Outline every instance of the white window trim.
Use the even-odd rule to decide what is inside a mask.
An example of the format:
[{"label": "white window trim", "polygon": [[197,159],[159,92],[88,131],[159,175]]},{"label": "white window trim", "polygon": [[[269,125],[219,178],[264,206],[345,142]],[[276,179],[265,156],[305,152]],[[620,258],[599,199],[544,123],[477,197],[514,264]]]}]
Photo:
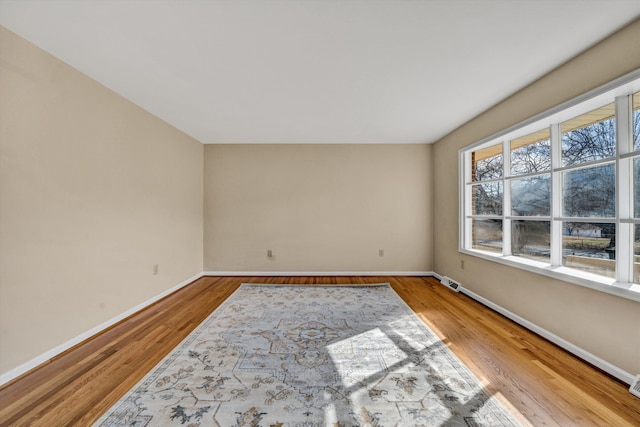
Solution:
[{"label": "white window trim", "polygon": [[[629,107],[629,95],[640,91],[640,69],[533,117],[510,127],[463,148],[458,151],[459,189],[459,252],[560,280],[640,302],[640,284],[631,283],[561,266],[562,244],[561,239],[552,239],[551,264],[510,255],[510,239],[504,223],[510,223],[510,219],[515,219],[503,205],[503,215],[498,219],[503,219],[503,253],[494,253],[471,248],[471,228],[471,203],[467,203],[470,198],[471,184],[471,152],[481,148],[502,143],[506,152],[508,144],[503,142],[540,130],[545,127],[551,127],[552,138],[560,135],[559,123],[613,102],[616,102],[616,110]],[[618,237],[627,236],[632,240],[635,221],[628,219],[633,189],[629,185],[629,180],[618,179],[616,199],[616,218],[611,221],[616,223],[616,233]],[[617,114],[616,121],[618,140],[615,162],[618,177],[624,176],[633,172],[627,167],[631,162],[621,161],[633,155],[628,152],[629,144],[621,143],[621,138],[632,138],[632,124],[626,117],[621,120]],[[633,274],[633,254],[628,254],[632,246],[630,244],[617,255],[617,271],[624,270],[616,276],[632,280]],[[535,219],[551,221],[551,234],[557,236],[562,234],[561,210],[556,197],[552,197],[550,219],[543,217]],[[552,194],[561,194],[561,184],[558,175],[565,169],[559,164],[561,157],[554,154],[551,176]],[[613,161],[610,159],[600,161],[590,162],[589,166]],[[503,158],[508,164],[509,153],[504,153]],[[555,144],[554,148],[560,151],[560,144]],[[504,166],[504,171],[509,175],[510,170]],[[505,176],[503,181],[507,184],[509,176]],[[507,193],[503,198],[507,200]]]}]

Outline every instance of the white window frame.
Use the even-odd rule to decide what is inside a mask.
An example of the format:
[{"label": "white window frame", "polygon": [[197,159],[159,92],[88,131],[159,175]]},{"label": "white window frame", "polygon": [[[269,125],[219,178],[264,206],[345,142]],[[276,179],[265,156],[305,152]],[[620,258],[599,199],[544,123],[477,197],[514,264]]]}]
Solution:
[{"label": "white window frame", "polygon": [[[640,151],[633,151],[632,106],[631,97],[640,90],[640,69],[605,85],[459,150],[459,252],[550,277],[640,302],[640,284],[633,282],[633,230],[635,225],[640,223],[640,219],[633,219],[633,160],[640,157]],[[616,223],[616,275],[615,279],[562,266],[562,222],[566,220],[575,222],[575,218],[563,218],[561,208],[562,188],[561,175],[568,170],[573,170],[576,166],[562,166],[560,123],[611,103],[615,103],[616,113],[616,156],[612,158],[582,164],[576,167],[593,166],[605,163],[615,163],[616,173],[616,217],[607,222]],[[550,127],[552,147],[551,192],[552,196],[550,217],[515,217],[511,215],[510,202],[510,141],[537,131]],[[472,177],[471,152],[498,144],[503,144],[503,177],[494,181],[503,181],[503,210],[501,215],[490,217],[503,220],[503,249],[501,254],[472,248],[472,232],[471,191]],[[532,220],[551,221],[551,254],[549,263],[511,255],[511,220]]]}]

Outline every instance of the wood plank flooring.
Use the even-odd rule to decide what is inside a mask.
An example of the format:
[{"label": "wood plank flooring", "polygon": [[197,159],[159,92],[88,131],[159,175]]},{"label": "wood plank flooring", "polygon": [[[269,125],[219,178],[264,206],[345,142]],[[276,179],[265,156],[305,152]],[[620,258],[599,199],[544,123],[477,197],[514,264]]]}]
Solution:
[{"label": "wood plank flooring", "polygon": [[524,424],[536,426],[640,426],[640,400],[629,393],[628,387],[545,340],[462,294],[454,293],[431,278],[405,277],[204,277],[88,341],[79,345],[31,372],[0,388],[0,426],[86,426],[91,424],[154,366],[242,283],[336,284],[343,283],[372,283],[389,282],[395,290],[469,368],[483,382],[486,393],[497,396]]}]

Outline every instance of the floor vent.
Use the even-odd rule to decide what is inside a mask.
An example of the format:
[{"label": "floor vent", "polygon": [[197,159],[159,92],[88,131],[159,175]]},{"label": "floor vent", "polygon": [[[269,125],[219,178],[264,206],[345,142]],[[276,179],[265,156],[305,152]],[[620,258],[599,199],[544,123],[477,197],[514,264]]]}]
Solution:
[{"label": "floor vent", "polygon": [[443,276],[440,282],[443,284],[456,292],[460,292],[461,285],[457,282],[446,276]]},{"label": "floor vent", "polygon": [[635,396],[640,398],[640,375],[638,375],[633,382],[630,387],[629,390]]}]

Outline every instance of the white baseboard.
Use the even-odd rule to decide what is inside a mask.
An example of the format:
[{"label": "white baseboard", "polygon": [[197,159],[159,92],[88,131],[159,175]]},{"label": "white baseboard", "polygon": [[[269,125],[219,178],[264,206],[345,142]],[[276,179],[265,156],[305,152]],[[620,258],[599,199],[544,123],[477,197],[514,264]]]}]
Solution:
[{"label": "white baseboard", "polygon": [[60,345],[15,368],[7,372],[0,375],[0,386],[41,365],[67,350],[101,332],[133,314],[145,308],[164,297],[178,290],[192,282],[202,277],[202,272],[163,292],[107,321],[83,333]]},{"label": "white baseboard", "polygon": [[433,276],[434,272],[424,271],[351,272],[257,272],[235,271],[207,271],[194,276],[107,321],[42,354],[31,360],[7,372],[0,374],[0,386],[45,363],[67,350],[101,332],[129,316],[145,308],[164,297],[176,291],[190,283],[204,276],[318,276]]},{"label": "white baseboard", "polygon": [[[459,291],[499,313],[529,330],[539,335],[585,361],[608,373],[626,384],[631,384],[636,377],[632,374],[602,359],[564,339],[491,301],[461,286]],[[441,280],[442,276],[433,272],[433,276]]]},{"label": "white baseboard", "polygon": [[238,277],[263,276],[267,277],[280,276],[366,276],[433,276],[436,274],[431,271],[319,271],[245,271],[205,271],[202,276],[234,276]]},{"label": "white baseboard", "polygon": [[[239,277],[254,276],[413,276],[442,278],[442,276],[432,271],[372,271],[310,272],[286,272],[206,271],[190,278],[88,331],[7,372],[0,375],[0,386],[48,361],[63,352],[113,325],[194,281],[204,276],[235,276]],[[514,313],[463,287],[462,292],[479,302],[573,354],[624,382],[629,385],[634,381],[635,376],[623,370]]]},{"label": "white baseboard", "polygon": [[627,384],[631,384],[636,377],[632,374],[606,361],[583,349],[537,325],[477,294],[464,287],[461,292],[526,328],[535,333],[552,342],[560,347],[613,376]]}]

